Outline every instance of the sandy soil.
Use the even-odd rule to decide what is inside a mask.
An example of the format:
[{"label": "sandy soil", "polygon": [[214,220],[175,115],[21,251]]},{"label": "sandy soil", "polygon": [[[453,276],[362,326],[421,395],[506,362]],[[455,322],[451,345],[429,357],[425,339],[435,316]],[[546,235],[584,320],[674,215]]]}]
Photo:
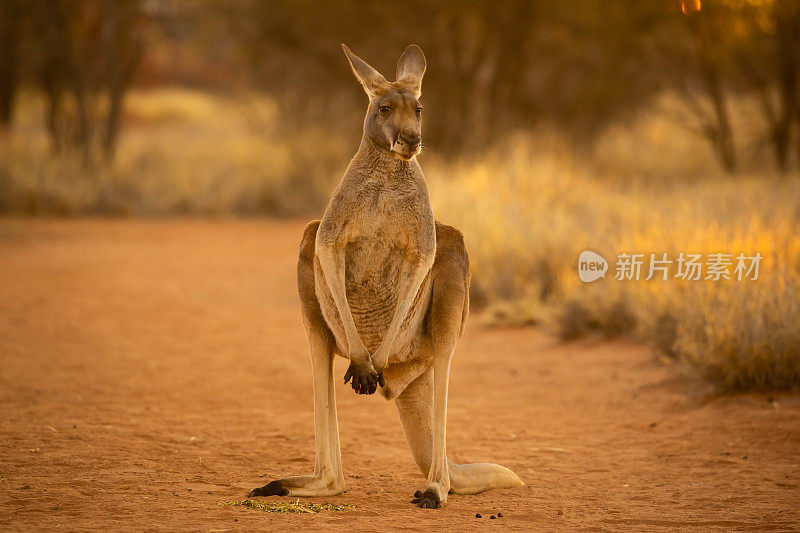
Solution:
[{"label": "sandy soil", "polygon": [[[701,384],[678,380],[644,348],[623,342],[560,344],[536,329],[484,330],[473,316],[457,349],[453,369],[448,425],[449,455],[458,462],[494,461],[511,467],[526,481],[525,488],[451,497],[446,509],[422,511],[407,502],[424,481],[410,458],[394,406],[378,396],[360,397],[339,382],[340,425],[348,492],[316,501],[355,504],[356,511],[309,514],[273,514],[219,504],[244,497],[250,489],[280,475],[310,473],[314,465],[310,368],[295,290],[295,255],[303,223],[256,221],[37,221],[5,219],[0,228],[0,529],[229,530],[349,529],[354,530],[411,530],[488,528],[615,530],[800,530],[800,397],[796,394],[714,396]],[[341,359],[335,369],[340,378],[347,367]],[[490,521],[488,516],[498,510],[505,517]]]}]

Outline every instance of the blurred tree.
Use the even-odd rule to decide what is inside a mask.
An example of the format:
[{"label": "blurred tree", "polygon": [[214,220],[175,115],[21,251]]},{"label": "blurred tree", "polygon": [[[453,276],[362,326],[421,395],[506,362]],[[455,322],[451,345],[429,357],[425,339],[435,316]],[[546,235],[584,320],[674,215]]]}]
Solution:
[{"label": "blurred tree", "polygon": [[[767,138],[772,146],[776,165],[782,173],[786,171],[793,137],[800,126],[800,2],[793,0],[773,0],[764,2],[747,2],[742,5],[738,28],[743,37],[737,50],[737,59],[741,74],[746,82],[754,91],[758,99],[763,118],[767,126]],[[800,164],[800,135],[798,141],[798,161]]]},{"label": "blurred tree", "polygon": [[136,69],[142,56],[143,44],[139,31],[143,16],[139,0],[98,1],[88,0],[61,0],[49,1],[35,0],[24,4],[24,13],[31,21],[29,38],[37,62],[36,71],[48,101],[47,124],[54,151],[73,146],[81,151],[86,161],[91,160],[96,150],[109,160],[113,155],[118,136],[123,98],[130,86]]},{"label": "blurred tree", "polygon": [[662,85],[666,91],[674,91],[679,97],[684,110],[677,117],[679,125],[708,141],[723,168],[731,174],[737,170],[738,160],[728,100],[731,92],[732,51],[736,42],[736,34],[731,32],[736,12],[723,2],[705,1],[702,6],[693,0],[683,0],[673,5],[673,9],[661,22],[651,44],[655,63],[662,72]]},{"label": "blurred tree", "polygon": [[541,122],[554,122],[579,141],[589,143],[614,119],[629,116],[659,88],[640,53],[640,44],[665,8],[662,2],[633,3],[624,1],[576,0],[568,4],[539,0],[467,0],[460,2],[408,0],[400,8],[395,2],[342,0],[314,2],[240,0],[213,4],[215,10],[227,20],[259,86],[277,95],[289,114],[303,124],[320,121],[320,115],[329,117],[328,123],[341,123],[342,109],[363,106],[338,44],[344,42],[389,77],[394,76],[394,62],[407,44],[414,42],[422,46],[431,64],[424,83],[426,143],[444,153],[469,153],[517,129],[529,129]]},{"label": "blurred tree", "polygon": [[423,86],[426,145],[445,155],[474,154],[517,130],[533,130],[540,124],[552,125],[588,150],[609,126],[632,119],[659,94],[678,94],[681,104],[678,123],[706,140],[724,168],[732,173],[740,165],[729,101],[742,94],[757,94],[768,131],[766,135],[780,169],[786,168],[800,121],[800,0],[702,0],[656,0],[635,3],[628,0],[461,0],[407,0],[401,5],[389,1],[331,0],[209,0],[201,3],[170,0],[1,0],[0,38],[8,51],[0,61],[0,121],[9,121],[17,80],[35,77],[44,89],[48,103],[47,121],[55,150],[68,146],[112,157],[120,126],[122,102],[143,56],[144,31],[159,34],[139,82],[190,84],[226,91],[247,83],[273,95],[282,109],[282,128],[299,130],[322,123],[333,134],[356,138],[359,121],[341,119],[363,112],[364,98],[356,87],[338,44],[345,42],[388,77],[393,79],[395,63],[405,46],[413,41],[423,47],[430,64]]}]

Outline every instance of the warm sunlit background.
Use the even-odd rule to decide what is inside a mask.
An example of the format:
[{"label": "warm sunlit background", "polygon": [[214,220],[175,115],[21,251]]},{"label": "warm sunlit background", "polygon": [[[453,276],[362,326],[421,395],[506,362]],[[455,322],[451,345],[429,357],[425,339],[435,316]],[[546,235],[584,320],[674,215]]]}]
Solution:
[{"label": "warm sunlit background", "polygon": [[[396,61],[406,44],[419,43],[428,58],[428,70],[423,85],[425,153],[421,156],[437,218],[462,228],[473,267],[472,301],[483,320],[497,324],[541,324],[567,338],[623,334],[650,343],[679,371],[703,376],[730,388],[791,388],[800,385],[800,4],[791,0],[628,0],[405,2],[315,1],[52,1],[0,0],[0,212],[7,215],[248,216],[317,218],[358,144],[366,97],[352,77],[339,45],[343,42],[391,79]],[[587,248],[612,259],[619,253],[761,253],[764,257],[758,281],[620,282],[610,278],[586,286],[576,278],[577,255]]]}]

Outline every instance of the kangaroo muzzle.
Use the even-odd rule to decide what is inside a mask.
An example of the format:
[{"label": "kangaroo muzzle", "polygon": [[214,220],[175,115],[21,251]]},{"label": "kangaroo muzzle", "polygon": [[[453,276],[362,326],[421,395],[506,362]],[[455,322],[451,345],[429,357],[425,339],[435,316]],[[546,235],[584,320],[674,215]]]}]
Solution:
[{"label": "kangaroo muzzle", "polygon": [[417,133],[400,133],[392,144],[391,150],[406,159],[410,159],[419,154],[421,150],[421,136]]}]

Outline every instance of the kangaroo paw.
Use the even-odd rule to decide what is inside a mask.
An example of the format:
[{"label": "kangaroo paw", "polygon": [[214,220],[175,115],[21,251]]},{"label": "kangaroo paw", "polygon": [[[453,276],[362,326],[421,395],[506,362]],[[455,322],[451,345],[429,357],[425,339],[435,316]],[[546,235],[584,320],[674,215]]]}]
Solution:
[{"label": "kangaroo paw", "polygon": [[366,365],[359,365],[352,362],[351,363],[344,377],[345,384],[350,380],[354,391],[358,394],[373,394],[377,389],[378,385],[384,386],[385,382],[382,373],[378,373],[373,367],[371,363]]}]

